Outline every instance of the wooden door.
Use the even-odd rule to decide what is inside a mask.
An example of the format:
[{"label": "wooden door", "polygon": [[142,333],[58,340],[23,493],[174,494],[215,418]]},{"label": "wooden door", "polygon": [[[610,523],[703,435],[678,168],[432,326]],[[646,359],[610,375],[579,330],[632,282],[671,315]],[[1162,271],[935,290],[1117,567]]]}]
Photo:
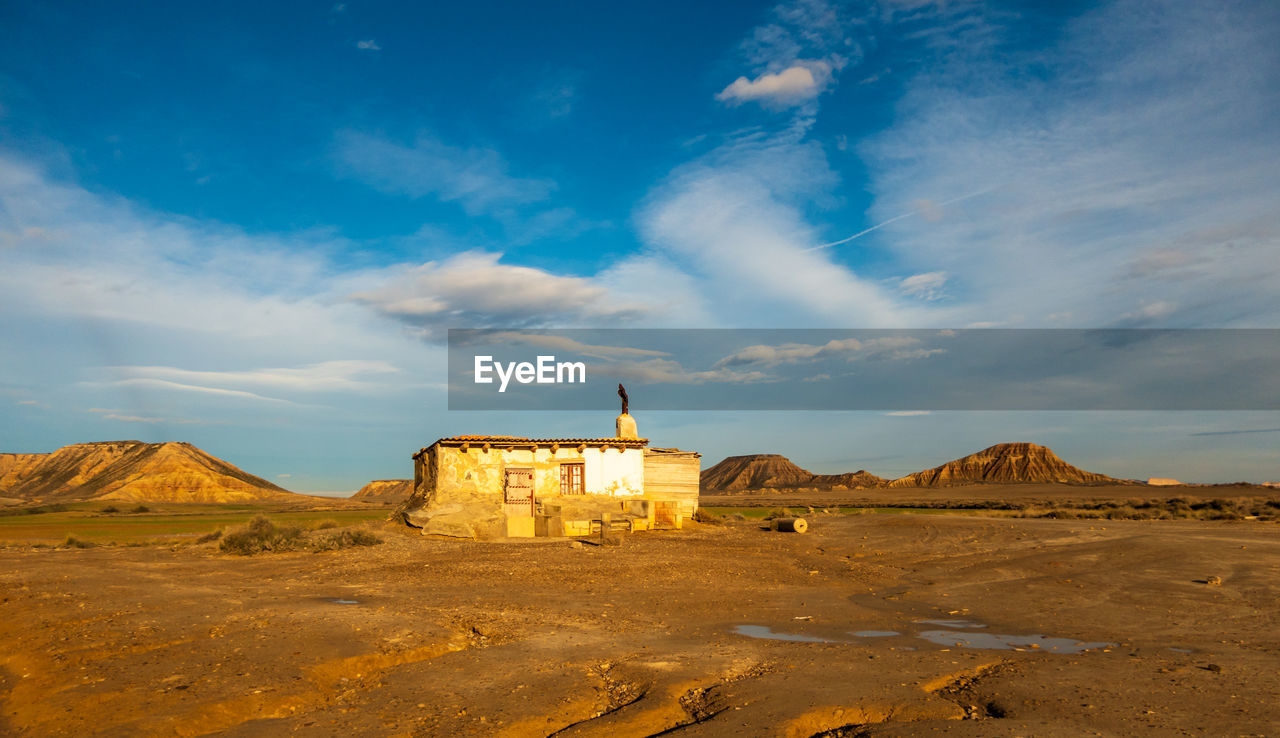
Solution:
[{"label": "wooden door", "polygon": [[533,482],[533,469],[509,468],[505,470],[504,499],[504,509],[508,516],[522,516],[531,517],[534,511]]}]

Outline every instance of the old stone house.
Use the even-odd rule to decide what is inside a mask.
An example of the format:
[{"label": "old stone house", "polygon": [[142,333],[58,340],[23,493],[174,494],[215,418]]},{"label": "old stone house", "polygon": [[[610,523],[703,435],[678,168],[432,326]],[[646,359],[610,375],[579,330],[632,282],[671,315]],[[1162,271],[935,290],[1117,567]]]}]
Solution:
[{"label": "old stone house", "polygon": [[532,438],[496,435],[443,437],[415,454],[414,492],[400,511],[403,520],[429,534],[476,538],[587,535],[600,529],[602,519],[613,527],[632,531],[677,527],[698,508],[699,453],[650,447],[647,439],[638,437],[634,419],[626,413],[618,417],[614,437]]}]

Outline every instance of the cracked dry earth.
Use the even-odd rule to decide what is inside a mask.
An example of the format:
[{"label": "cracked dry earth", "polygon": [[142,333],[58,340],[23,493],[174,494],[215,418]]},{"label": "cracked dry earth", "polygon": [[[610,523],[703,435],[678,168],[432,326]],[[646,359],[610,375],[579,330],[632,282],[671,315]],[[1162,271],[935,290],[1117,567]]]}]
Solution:
[{"label": "cracked dry earth", "polygon": [[[482,543],[424,539],[388,525],[383,546],[332,553],[231,557],[210,547],[0,551],[0,735],[491,735],[506,736],[683,735],[1125,735],[1138,734],[1274,735],[1280,732],[1280,527],[1263,523],[1030,520],[960,516],[813,516],[809,534],[768,533],[748,523],[633,535],[620,547],[573,547],[566,541]],[[1025,636],[1033,634],[1108,645],[1077,653],[969,648],[967,632]],[[810,641],[753,638],[734,632],[743,624]],[[955,644],[938,644],[917,634],[952,627]]]}]

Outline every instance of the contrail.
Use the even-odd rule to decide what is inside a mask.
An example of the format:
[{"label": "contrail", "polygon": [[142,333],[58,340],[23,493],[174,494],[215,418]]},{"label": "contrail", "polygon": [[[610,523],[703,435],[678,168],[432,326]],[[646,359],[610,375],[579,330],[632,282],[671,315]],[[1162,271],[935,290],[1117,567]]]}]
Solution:
[{"label": "contrail", "polygon": [[[922,213],[922,208],[896,216],[845,238],[832,242],[811,247],[803,251],[813,251],[837,246],[849,242],[869,233],[900,220]],[[993,188],[987,188],[982,190],[945,201],[936,205],[940,207],[975,197],[990,192]]]}]

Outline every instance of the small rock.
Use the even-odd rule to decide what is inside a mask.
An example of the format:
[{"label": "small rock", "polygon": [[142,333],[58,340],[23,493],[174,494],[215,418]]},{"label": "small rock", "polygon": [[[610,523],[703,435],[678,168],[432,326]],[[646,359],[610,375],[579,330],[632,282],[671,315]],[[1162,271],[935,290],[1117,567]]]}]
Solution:
[{"label": "small rock", "polygon": [[1223,583],[1221,577],[1217,576],[1211,576],[1206,578],[1205,583],[1212,586],[1219,586]]}]

